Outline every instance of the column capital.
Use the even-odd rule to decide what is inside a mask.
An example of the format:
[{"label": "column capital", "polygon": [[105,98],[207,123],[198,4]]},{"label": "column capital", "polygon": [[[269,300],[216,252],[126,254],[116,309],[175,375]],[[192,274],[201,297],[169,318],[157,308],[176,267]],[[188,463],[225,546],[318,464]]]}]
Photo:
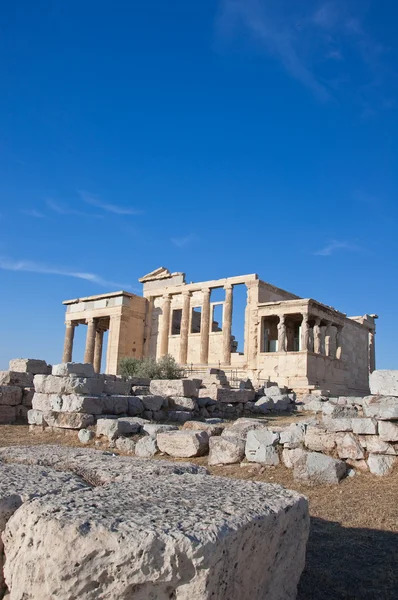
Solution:
[{"label": "column capital", "polygon": [[172,296],[172,294],[168,293],[167,293],[162,296],[163,300],[167,300],[167,301],[171,300]]},{"label": "column capital", "polygon": [[201,289],[201,292],[204,294],[209,294],[209,296],[211,292],[211,288],[207,287],[205,287]]},{"label": "column capital", "polygon": [[86,323],[86,324],[90,324],[94,323],[96,319],[93,317],[89,317],[85,319]]},{"label": "column capital", "polygon": [[228,282],[222,287],[227,291],[228,290],[232,290],[233,286],[233,284]]},{"label": "column capital", "polygon": [[285,321],[286,315],[282,314],[284,315],[278,315],[279,319],[279,324],[283,324]]},{"label": "column capital", "polygon": [[79,325],[78,324],[76,321],[65,321],[65,326],[68,327],[73,328]]},{"label": "column capital", "polygon": [[191,297],[192,295],[192,291],[188,290],[183,290],[182,292],[182,296]]}]

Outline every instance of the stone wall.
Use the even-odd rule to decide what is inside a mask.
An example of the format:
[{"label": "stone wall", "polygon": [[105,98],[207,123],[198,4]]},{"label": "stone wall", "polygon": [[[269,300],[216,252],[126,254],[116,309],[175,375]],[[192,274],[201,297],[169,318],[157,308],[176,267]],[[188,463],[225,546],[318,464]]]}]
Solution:
[{"label": "stone wall", "polygon": [[23,422],[27,420],[27,412],[32,406],[32,402],[34,391],[34,386],[33,382],[34,376],[39,373],[47,374],[51,371],[51,367],[43,360],[31,359],[12,359],[9,364],[9,371],[0,371],[0,424],[12,424],[20,421]]}]

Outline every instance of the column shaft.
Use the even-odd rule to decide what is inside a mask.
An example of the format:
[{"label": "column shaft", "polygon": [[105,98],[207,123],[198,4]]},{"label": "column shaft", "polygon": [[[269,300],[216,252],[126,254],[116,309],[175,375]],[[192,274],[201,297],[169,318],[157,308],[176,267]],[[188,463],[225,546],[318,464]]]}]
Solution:
[{"label": "column shaft", "polygon": [[369,371],[372,372],[376,369],[375,348],[375,331],[369,331]]},{"label": "column shaft", "polygon": [[179,360],[180,364],[187,364],[188,348],[189,319],[190,313],[190,292],[183,292],[183,303],[181,320],[180,339],[180,358]]},{"label": "column shaft", "polygon": [[172,295],[168,294],[163,297],[163,303],[161,327],[160,336],[160,357],[165,356],[168,352],[169,338],[170,320],[171,300],[171,296]]},{"label": "column shaft", "polygon": [[306,313],[304,313],[302,322],[301,327],[301,351],[308,351],[309,349],[309,315]]},{"label": "column shaft", "polygon": [[228,285],[230,286],[225,286],[225,299],[223,315],[223,325],[222,329],[223,333],[223,363],[227,365],[231,365],[231,343],[232,321],[233,299],[233,290],[232,285]]},{"label": "column shaft", "polygon": [[95,341],[96,331],[96,324],[94,318],[89,318],[91,319],[87,319],[87,327],[86,344],[84,358],[84,362],[87,363],[93,364],[94,358]]},{"label": "column shaft", "polygon": [[64,363],[72,361],[73,349],[74,334],[75,328],[75,324],[72,322],[66,322],[66,327],[64,345],[63,355],[62,362]]},{"label": "column shaft", "polygon": [[150,297],[147,304],[147,308],[145,326],[145,330],[144,337],[145,337],[143,349],[143,356],[148,358],[150,351],[151,334],[152,328],[152,315],[153,311],[154,301],[153,297]]},{"label": "column shaft", "polygon": [[94,362],[94,371],[99,374],[101,371],[102,352],[103,348],[103,343],[104,329],[97,329],[95,336]]},{"label": "column shaft", "polygon": [[210,288],[206,288],[202,290],[202,310],[201,317],[200,340],[200,364],[208,364],[209,340],[210,316]]},{"label": "column shaft", "polygon": [[339,325],[336,328],[336,359],[340,360],[342,357],[342,334],[343,326]]},{"label": "column shaft", "polygon": [[321,349],[322,345],[321,340],[321,329],[320,325],[321,319],[316,317],[315,322],[313,329],[314,345],[314,353],[321,354]]},{"label": "column shaft", "polygon": [[280,318],[277,328],[278,330],[278,352],[286,352],[286,330],[285,317],[283,314]]}]

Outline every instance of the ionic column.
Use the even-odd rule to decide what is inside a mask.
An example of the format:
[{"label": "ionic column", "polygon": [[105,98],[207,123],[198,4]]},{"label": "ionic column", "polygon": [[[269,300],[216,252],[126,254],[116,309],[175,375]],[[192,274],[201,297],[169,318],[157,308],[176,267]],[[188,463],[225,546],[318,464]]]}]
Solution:
[{"label": "ionic column", "polygon": [[376,369],[375,354],[375,331],[370,330],[368,336],[369,334],[369,347],[368,345],[369,351],[369,371],[372,372]]},{"label": "ionic column", "polygon": [[206,288],[202,290],[202,311],[201,316],[200,339],[200,364],[208,364],[209,340],[210,314],[210,288]]},{"label": "ionic column", "polygon": [[233,288],[231,284],[224,286],[225,292],[225,298],[223,316],[223,324],[222,328],[223,334],[223,363],[227,365],[231,364],[231,343],[232,321],[233,297]]},{"label": "ionic column", "polygon": [[322,346],[322,334],[320,325],[321,321],[321,319],[319,318],[315,318],[315,323],[313,328],[314,348],[314,353],[316,353],[321,354]]},{"label": "ionic column", "polygon": [[69,321],[65,322],[66,327],[62,362],[64,363],[72,361],[73,349],[74,334],[76,323]]},{"label": "ionic column", "polygon": [[[181,321],[180,336],[180,356],[179,360],[180,364],[187,364],[188,346],[189,320],[190,312],[190,302],[191,292],[187,291],[183,293],[183,301]],[[202,328],[202,322],[201,325]]]},{"label": "ionic column", "polygon": [[278,334],[278,352],[286,352],[286,330],[285,317],[286,316],[282,315],[279,318],[279,322],[277,326]]},{"label": "ionic column", "polygon": [[166,294],[163,298],[162,316],[160,336],[160,357],[165,356],[168,352],[170,321],[171,294]]},{"label": "ionic column", "polygon": [[85,349],[84,362],[87,363],[93,364],[94,358],[95,341],[96,333],[96,323],[94,318],[90,318],[86,320],[87,326],[86,345]]},{"label": "ionic column", "polygon": [[309,315],[306,313],[304,313],[302,322],[301,327],[301,351],[308,351],[309,349]]},{"label": "ionic column", "polygon": [[95,338],[94,361],[93,365],[95,373],[101,373],[101,363],[102,357],[103,343],[104,329],[100,328],[96,330]]},{"label": "ionic column", "polygon": [[337,325],[336,328],[336,359],[340,360],[342,357],[342,334],[343,326],[341,325]]},{"label": "ionic column", "polygon": [[328,322],[325,328],[324,339],[325,348],[324,352],[326,356],[333,358],[333,343],[332,339],[333,333],[333,326],[331,322]]}]

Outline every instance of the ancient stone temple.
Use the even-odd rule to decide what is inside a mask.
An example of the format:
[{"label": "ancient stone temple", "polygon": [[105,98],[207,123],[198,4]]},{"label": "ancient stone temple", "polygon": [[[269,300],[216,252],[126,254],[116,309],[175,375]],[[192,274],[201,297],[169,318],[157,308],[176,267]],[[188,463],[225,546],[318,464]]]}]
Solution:
[{"label": "ancient stone temple", "polygon": [[[351,317],[314,300],[301,298],[261,280],[254,274],[196,283],[186,283],[184,273],[171,273],[162,266],[139,280],[143,285],[143,297],[122,291],[66,301],[66,329],[63,362],[72,361],[74,330],[77,325],[87,325],[85,361],[93,364],[96,371],[101,371],[104,332],[108,330],[108,340],[105,373],[116,374],[121,357],[160,357],[170,353],[181,364],[199,372],[209,366],[221,368],[227,373],[233,370],[245,373],[257,382],[271,381],[298,390],[328,389],[333,394],[368,394],[369,373],[375,369],[375,315]],[[239,351],[232,330],[234,289],[242,285],[246,287],[247,298],[242,321],[244,325],[243,348]],[[212,301],[213,290],[223,290],[223,301]]]}]

